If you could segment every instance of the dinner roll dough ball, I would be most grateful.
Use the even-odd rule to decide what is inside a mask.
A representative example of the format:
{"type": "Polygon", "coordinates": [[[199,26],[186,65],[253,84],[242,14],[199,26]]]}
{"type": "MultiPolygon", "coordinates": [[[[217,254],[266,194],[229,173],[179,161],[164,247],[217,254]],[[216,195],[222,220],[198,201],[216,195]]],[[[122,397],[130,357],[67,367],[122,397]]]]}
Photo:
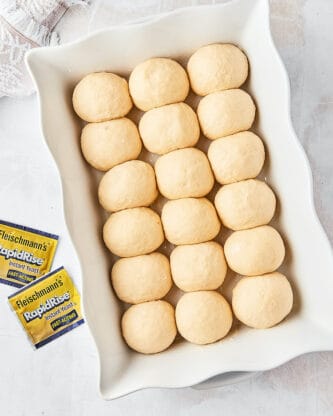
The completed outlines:
{"type": "Polygon", "coordinates": [[[191,107],[184,103],[176,103],[153,109],[145,113],[140,120],[139,127],[140,133],[145,146],[150,152],[158,154],[164,154],[173,150],[194,146],[199,139],[200,133],[200,128],[196,114],[191,107]]]}
{"type": "Polygon", "coordinates": [[[268,224],[274,215],[276,206],[276,199],[274,194],[270,187],[265,182],[253,179],[248,180],[222,186],[215,196],[215,207],[224,226],[233,230],[240,230],[252,228],[262,225],[268,224]]]}
{"type": "Polygon", "coordinates": [[[189,81],[186,73],[183,67],[174,60],[166,58],[153,58],[137,65],[130,75],[129,84],[130,93],[136,106],[143,111],[147,111],[153,108],[165,105],[184,101],[188,94],[189,90],[189,81]]]}
{"type": "Polygon", "coordinates": [[[233,310],[236,316],[241,322],[250,327],[261,329],[272,327],[282,321],[288,315],[292,308],[293,302],[293,294],[291,286],[286,277],[282,274],[276,272],[262,276],[246,277],[241,279],[233,289],[232,304],[233,310]]]}
{"type": "Polygon", "coordinates": [[[82,79],[76,86],[73,93],[73,106],[75,111],[81,119],[90,122],[99,122],[122,117],[129,113],[132,107],[132,101],[129,94],[128,85],[127,81],[123,78],[115,74],[106,72],[90,73],[82,79]]]}
{"type": "Polygon", "coordinates": [[[157,249],[164,242],[164,236],[162,226],[159,215],[149,208],[141,207],[137,208],[128,209],[117,212],[111,215],[105,224],[103,230],[103,235],[104,241],[109,250],[116,255],[122,257],[131,257],[149,253],[157,249]]]}
{"type": "Polygon", "coordinates": [[[227,262],[230,268],[237,273],[244,275],[253,276],[272,272],[278,268],[282,263],[285,255],[285,249],[283,241],[280,235],[275,229],[270,226],[261,226],[259,227],[247,230],[237,231],[230,235],[226,241],[224,247],[224,251],[227,262]]]}
{"type": "Polygon", "coordinates": [[[233,89],[212,93],[201,99],[197,111],[200,124],[203,132],[206,137],[212,140],[225,136],[249,129],[253,124],[255,116],[255,106],[253,101],[249,94],[240,89],[233,89]]]}
{"type": "Polygon", "coordinates": [[[214,177],[207,157],[201,150],[194,148],[187,148],[173,151],[160,157],[155,164],[155,170],[158,187],[162,195],[169,199],[174,199],[190,197],[201,197],[207,195],[213,187],[214,183],[214,177]]]}
{"type": "Polygon", "coordinates": [[[244,53],[237,47],[231,44],[211,44],[200,48],[191,56],[188,62],[187,68],[190,80],[191,86],[194,92],[200,96],[204,96],[213,92],[235,88],[239,88],[245,81],[248,75],[248,62],[244,53]]]}
{"type": "Polygon", "coordinates": [[[173,244],[178,245],[199,243],[211,240],[219,233],[220,227],[220,223],[213,205],[207,198],[186,198],[185,199],[181,199],[169,201],[164,205],[161,216],[164,229],[167,240],[173,244]]]}
{"type": "Polygon", "coordinates": [[[129,160],[136,159],[141,151],[142,145],[137,127],[132,121],[127,118],[120,118],[120,119],[97,123],[88,123],[83,129],[81,135],[81,146],[82,152],[87,162],[96,169],[106,171],[119,164],[129,160]]]}
{"type": "Polygon", "coordinates": [[[176,247],[172,252],[170,258],[170,262],[173,280],[180,289],[187,292],[202,290],[213,290],[221,286],[225,278],[227,270],[223,249],[218,243],[211,241],[203,243],[190,245],[184,245],[176,247]]]}
{"type": "Polygon", "coordinates": [[[161,299],[168,293],[172,286],[172,281],[171,277],[169,261],[167,257],[160,253],[153,253],[151,254],[128,258],[119,259],[113,266],[111,276],[113,287],[119,299],[127,303],[135,304],[155,300],[161,299]]]}
{"type": "Polygon", "coordinates": [[[129,347],[138,352],[146,354],[151,354],[160,352],[168,348],[172,343],[176,337],[177,331],[175,320],[174,308],[167,302],[159,300],[155,301],[147,302],[131,306],[123,315],[121,325],[124,338],[129,347]]]}
{"type": "Polygon", "coordinates": [[[110,211],[117,211],[128,208],[133,208],[143,206],[149,206],[156,198],[158,194],[156,184],[154,170],[150,164],[139,160],[132,160],[116,166],[107,172],[103,177],[99,185],[98,192],[99,201],[105,210],[110,211]]]}
{"type": "Polygon", "coordinates": [[[212,167],[216,180],[221,184],[228,184],[247,179],[255,178],[260,172],[263,166],[265,158],[265,151],[264,146],[260,138],[249,130],[215,140],[210,145],[208,151],[208,157],[212,167]]]}
{"type": "Polygon", "coordinates": [[[190,342],[197,344],[207,344],[215,342],[226,336],[230,330],[232,325],[232,313],[229,305],[222,295],[214,291],[199,291],[197,292],[191,292],[187,293],[181,297],[176,307],[176,321],[178,330],[183,337],[190,342]]]}

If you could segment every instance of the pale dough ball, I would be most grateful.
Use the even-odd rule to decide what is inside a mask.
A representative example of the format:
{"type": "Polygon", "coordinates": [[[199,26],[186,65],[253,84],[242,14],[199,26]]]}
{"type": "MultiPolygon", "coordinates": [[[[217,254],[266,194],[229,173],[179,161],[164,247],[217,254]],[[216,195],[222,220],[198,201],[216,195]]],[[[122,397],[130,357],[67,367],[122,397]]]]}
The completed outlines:
{"type": "Polygon", "coordinates": [[[179,333],[188,341],[197,344],[207,344],[215,342],[226,336],[230,330],[232,325],[232,314],[230,306],[223,296],[217,292],[213,291],[198,291],[187,293],[181,297],[176,307],[176,322],[179,333]]]}
{"type": "Polygon", "coordinates": [[[274,215],[276,206],[276,199],[274,194],[270,187],[263,181],[252,179],[222,186],[215,196],[215,206],[223,225],[228,228],[234,230],[240,230],[252,228],[262,225],[268,224],[274,215]]]}
{"type": "Polygon", "coordinates": [[[265,159],[265,151],[264,146],[260,138],[249,130],[215,140],[210,145],[208,151],[208,157],[212,167],[216,180],[223,185],[247,179],[255,178],[260,172],[263,166],[265,159]]]}
{"type": "Polygon", "coordinates": [[[292,308],[293,302],[293,294],[291,286],[286,277],[282,274],[276,272],[262,276],[246,277],[241,279],[233,289],[232,304],[234,313],[241,322],[250,327],[261,329],[272,327],[280,322],[288,315],[292,308]]]}
{"type": "Polygon", "coordinates": [[[132,160],[116,166],[107,172],[101,180],[98,190],[98,195],[100,203],[106,211],[118,211],[123,209],[147,206],[151,205],[158,195],[154,170],[150,164],[139,160],[132,160]]]}
{"type": "Polygon", "coordinates": [[[129,160],[136,159],[141,151],[142,145],[137,127],[132,121],[127,118],[120,118],[120,119],[97,123],[89,123],[82,129],[81,138],[81,146],[82,152],[87,162],[96,169],[102,171],[106,171],[119,164],[129,160]]]}
{"type": "Polygon", "coordinates": [[[198,106],[197,112],[200,124],[203,132],[206,137],[212,140],[246,130],[250,129],[254,121],[255,115],[255,106],[253,101],[249,94],[240,89],[232,89],[213,93],[202,98],[198,106]]]}
{"type": "Polygon", "coordinates": [[[155,300],[161,299],[168,293],[172,286],[172,282],[169,261],[167,257],[160,253],[151,253],[153,254],[143,255],[135,257],[119,259],[113,266],[111,276],[113,287],[119,299],[127,303],[135,304],[155,300]]]}
{"type": "Polygon", "coordinates": [[[157,249],[164,242],[164,236],[161,221],[159,215],[150,208],[141,207],[123,210],[112,214],[106,222],[103,229],[103,238],[106,245],[111,252],[120,257],[131,257],[149,253],[157,249]]]}
{"type": "Polygon", "coordinates": [[[184,101],[188,94],[189,90],[189,81],[186,72],[182,66],[174,60],[166,58],[153,58],[137,65],[132,72],[129,79],[129,85],[130,93],[135,104],[141,111],[147,111],[153,108],[184,101]]]}
{"type": "Polygon", "coordinates": [[[121,324],[123,336],[129,347],[138,352],[146,354],[151,354],[160,352],[168,348],[172,343],[176,337],[177,331],[175,320],[174,308],[167,302],[159,300],[139,304],[131,306],[123,315],[121,324]]]}
{"type": "Polygon", "coordinates": [[[191,107],[184,103],[176,103],[153,109],[145,113],[140,120],[139,127],[140,133],[145,146],[150,152],[158,154],[164,154],[174,150],[194,146],[200,138],[200,128],[196,114],[191,107]]]}
{"type": "Polygon", "coordinates": [[[207,195],[213,187],[214,183],[214,177],[207,157],[201,150],[194,148],[187,148],[173,151],[158,158],[155,164],[155,170],[158,187],[162,195],[169,199],[174,199],[190,197],[201,197],[207,195]]]}
{"type": "Polygon", "coordinates": [[[213,205],[207,198],[187,198],[169,201],[164,205],[161,216],[164,229],[167,240],[173,244],[177,245],[201,243],[215,238],[220,229],[220,223],[217,214],[213,205]]]}
{"type": "Polygon", "coordinates": [[[76,86],[73,93],[73,106],[75,111],[80,118],[89,122],[99,122],[122,117],[129,113],[132,107],[132,101],[129,93],[127,80],[115,74],[106,72],[90,73],[82,79],[76,86]]]}
{"type": "Polygon", "coordinates": [[[279,233],[272,227],[267,225],[247,230],[237,231],[230,235],[226,241],[224,247],[224,251],[227,262],[230,268],[237,273],[243,275],[254,276],[272,272],[278,268],[283,262],[285,254],[285,249],[283,241],[279,233]]]}
{"type": "Polygon", "coordinates": [[[188,292],[202,290],[213,290],[221,286],[225,278],[227,271],[227,267],[224,255],[223,249],[220,244],[212,241],[203,243],[190,245],[184,245],[176,247],[172,252],[170,258],[170,263],[172,275],[175,284],[183,291],[188,292]]]}
{"type": "Polygon", "coordinates": [[[203,96],[217,91],[238,88],[244,83],[248,75],[248,63],[246,55],[237,47],[231,44],[212,44],[199,48],[190,58],[187,67],[188,72],[192,89],[198,95],[203,96]]]}

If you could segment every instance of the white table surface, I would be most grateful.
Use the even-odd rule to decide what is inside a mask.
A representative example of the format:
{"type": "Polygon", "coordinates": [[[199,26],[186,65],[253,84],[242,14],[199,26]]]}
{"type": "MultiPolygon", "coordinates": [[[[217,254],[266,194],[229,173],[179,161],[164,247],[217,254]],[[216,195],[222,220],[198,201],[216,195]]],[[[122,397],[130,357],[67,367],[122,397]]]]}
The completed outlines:
{"type": "MultiPolygon", "coordinates": [[[[187,389],[172,390],[160,389],[142,391],[111,402],[103,401],[98,394],[98,367],[96,351],[87,326],[83,325],[38,351],[33,350],[5,300],[14,290],[1,284],[0,289],[0,414],[6,416],[23,416],[160,415],[267,415],[293,415],[312,416],[333,415],[333,353],[315,353],[300,357],[278,368],[256,376],[237,385],[206,391],[187,389]]],[[[313,170],[316,206],[321,220],[332,243],[333,239],[333,80],[333,29],[333,0],[271,0],[271,16],[273,35],[291,78],[292,96],[292,117],[297,134],[307,153],[313,170]]],[[[60,184],[56,168],[40,134],[36,96],[23,99],[0,99],[0,218],[39,228],[60,234],[61,238],[54,266],[65,265],[80,286],[79,264],[65,228],[61,200],[60,184]]],[[[103,12],[95,1],[90,8],[73,8],[57,26],[63,41],[68,41],[88,30],[183,6],[210,1],[136,0],[108,1],[108,14],[103,12]]]]}

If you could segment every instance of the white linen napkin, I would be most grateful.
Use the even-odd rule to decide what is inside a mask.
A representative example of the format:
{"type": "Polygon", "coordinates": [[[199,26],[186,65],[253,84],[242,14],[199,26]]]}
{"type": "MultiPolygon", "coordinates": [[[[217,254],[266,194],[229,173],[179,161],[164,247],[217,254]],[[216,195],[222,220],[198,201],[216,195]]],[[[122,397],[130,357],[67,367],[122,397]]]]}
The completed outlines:
{"type": "Polygon", "coordinates": [[[31,78],[26,70],[24,62],[24,54],[30,49],[37,46],[43,46],[51,44],[57,44],[59,40],[58,34],[54,31],[54,27],[69,7],[79,4],[83,5],[88,3],[87,0],[0,0],[0,96],[6,96],[17,97],[31,94],[34,90],[31,78]]]}

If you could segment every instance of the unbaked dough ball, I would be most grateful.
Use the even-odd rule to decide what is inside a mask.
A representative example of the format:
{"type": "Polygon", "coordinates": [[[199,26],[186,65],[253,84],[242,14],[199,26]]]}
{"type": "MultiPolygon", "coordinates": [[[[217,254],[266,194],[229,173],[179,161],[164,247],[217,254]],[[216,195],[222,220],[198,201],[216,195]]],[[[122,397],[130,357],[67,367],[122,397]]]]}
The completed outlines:
{"type": "Polygon", "coordinates": [[[183,291],[188,292],[202,290],[213,290],[221,286],[225,278],[227,271],[227,267],[224,255],[223,248],[216,242],[211,241],[205,243],[177,246],[172,252],[170,258],[170,263],[173,279],[176,285],[183,291]]]}
{"type": "Polygon", "coordinates": [[[191,107],[184,103],[176,103],[153,109],[145,113],[140,120],[139,127],[140,133],[145,146],[150,152],[158,154],[164,154],[173,150],[194,146],[199,139],[200,133],[200,128],[196,114],[191,107]]]}
{"type": "Polygon", "coordinates": [[[172,343],[176,337],[177,331],[175,320],[174,308],[167,302],[159,300],[155,301],[147,302],[131,306],[123,315],[121,324],[123,336],[129,347],[138,352],[146,354],[151,354],[160,352],[168,348],[172,343]]]}
{"type": "Polygon", "coordinates": [[[132,101],[129,94],[128,85],[127,81],[123,78],[115,74],[106,72],[90,73],[82,79],[76,86],[73,93],[73,106],[75,111],[81,119],[90,122],[99,122],[122,117],[129,113],[132,107],[132,101]]]}
{"type": "Polygon", "coordinates": [[[237,273],[244,275],[253,276],[272,272],[278,268],[282,263],[285,255],[285,249],[283,241],[279,233],[273,228],[267,225],[247,230],[237,231],[230,235],[226,241],[224,247],[224,251],[227,262],[230,268],[237,273]]]}
{"type": "Polygon", "coordinates": [[[232,304],[233,310],[236,316],[241,322],[250,327],[261,329],[272,327],[282,321],[288,315],[292,308],[293,302],[293,294],[291,286],[286,277],[282,274],[276,272],[262,276],[246,277],[241,279],[233,289],[232,304]]]}
{"type": "Polygon", "coordinates": [[[167,257],[160,253],[151,253],[153,254],[143,255],[135,257],[118,259],[113,266],[111,274],[112,284],[118,298],[127,303],[135,304],[155,300],[161,299],[168,293],[172,286],[172,282],[169,261],[167,257]]]}
{"type": "Polygon", "coordinates": [[[215,342],[226,336],[230,330],[232,325],[232,314],[230,306],[223,296],[217,292],[213,291],[198,291],[187,293],[181,297],[176,307],[176,322],[179,333],[188,341],[197,344],[207,344],[215,342]]]}
{"type": "Polygon", "coordinates": [[[216,180],[221,184],[228,184],[247,179],[254,178],[259,174],[263,166],[265,158],[265,151],[264,146],[260,138],[250,131],[245,131],[228,136],[212,141],[208,150],[208,157],[212,167],[216,180]]]}
{"type": "Polygon", "coordinates": [[[249,94],[240,89],[233,89],[212,93],[201,99],[197,111],[200,124],[203,132],[206,137],[212,140],[225,136],[249,129],[253,124],[255,116],[255,106],[253,101],[249,94]]]}
{"type": "Polygon", "coordinates": [[[237,47],[231,44],[212,44],[199,48],[190,58],[187,67],[188,72],[192,89],[198,95],[203,96],[217,91],[238,88],[244,83],[248,75],[248,62],[245,54],[237,47]]]}
{"type": "Polygon", "coordinates": [[[106,171],[119,164],[129,160],[136,159],[141,151],[142,145],[137,127],[132,121],[127,118],[120,118],[120,119],[97,123],[88,123],[83,129],[81,135],[81,148],[84,156],[88,163],[96,169],[106,171]]]}
{"type": "Polygon", "coordinates": [[[215,196],[215,207],[224,226],[233,230],[240,230],[252,228],[262,225],[268,224],[274,215],[276,206],[276,199],[274,194],[270,187],[263,181],[252,179],[222,186],[215,196]]]}
{"type": "Polygon", "coordinates": [[[135,104],[141,111],[147,111],[153,108],[165,105],[184,101],[188,94],[189,90],[189,81],[186,73],[183,67],[174,60],[166,58],[152,58],[137,65],[130,75],[129,84],[130,93],[135,104]]]}
{"type": "Polygon", "coordinates": [[[158,187],[162,195],[169,199],[174,199],[190,197],[201,197],[207,195],[213,187],[214,183],[214,177],[207,157],[201,150],[194,148],[187,148],[173,151],[160,157],[155,164],[155,170],[158,187]]]}
{"type": "Polygon", "coordinates": [[[106,222],[103,229],[103,235],[104,241],[109,250],[116,255],[122,257],[131,257],[149,253],[157,249],[164,242],[164,236],[161,221],[159,215],[150,208],[141,207],[123,210],[112,214],[106,222]]]}
{"type": "Polygon", "coordinates": [[[117,211],[128,208],[132,208],[151,205],[156,198],[158,194],[157,190],[154,170],[150,164],[139,160],[132,160],[116,166],[107,172],[103,177],[99,185],[98,192],[99,201],[105,210],[110,211],[117,211]]]}
{"type": "Polygon", "coordinates": [[[169,201],[164,205],[161,216],[164,229],[167,240],[173,244],[177,245],[188,244],[193,244],[208,241],[216,237],[220,229],[220,223],[217,214],[213,205],[207,198],[187,198],[169,201]]]}

